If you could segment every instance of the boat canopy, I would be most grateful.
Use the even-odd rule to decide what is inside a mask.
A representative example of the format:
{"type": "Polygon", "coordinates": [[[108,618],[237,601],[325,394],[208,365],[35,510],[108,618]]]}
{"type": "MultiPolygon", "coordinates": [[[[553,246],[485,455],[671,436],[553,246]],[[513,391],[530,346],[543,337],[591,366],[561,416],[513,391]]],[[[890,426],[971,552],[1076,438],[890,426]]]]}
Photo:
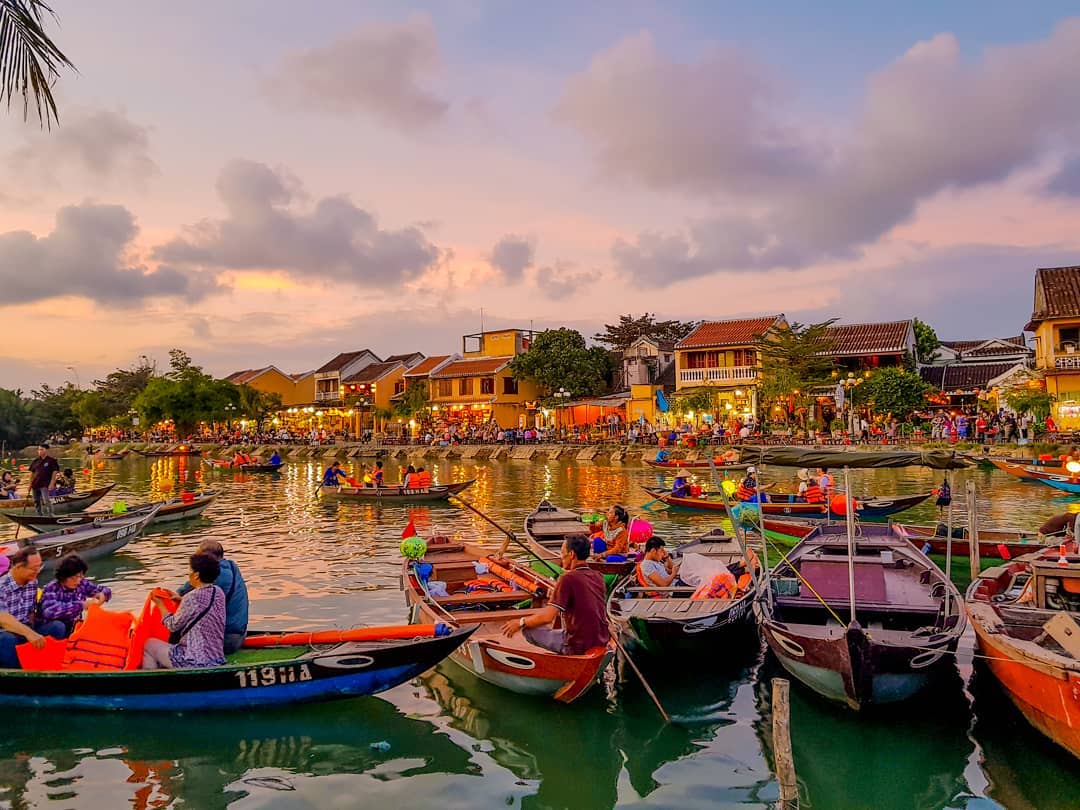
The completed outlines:
{"type": "Polygon", "coordinates": [[[951,450],[941,449],[918,451],[885,450],[881,451],[790,447],[761,447],[748,446],[740,448],[740,462],[795,467],[860,468],[888,468],[920,466],[936,469],[959,469],[971,466],[967,460],[951,450]]]}

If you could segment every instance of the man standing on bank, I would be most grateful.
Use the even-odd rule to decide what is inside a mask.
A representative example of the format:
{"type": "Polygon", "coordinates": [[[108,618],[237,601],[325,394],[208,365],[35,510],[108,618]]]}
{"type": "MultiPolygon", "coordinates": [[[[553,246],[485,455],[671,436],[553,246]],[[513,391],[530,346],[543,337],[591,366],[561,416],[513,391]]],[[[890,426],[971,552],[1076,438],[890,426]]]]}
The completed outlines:
{"type": "Polygon", "coordinates": [[[42,443],[38,449],[38,457],[30,464],[31,480],[31,488],[35,504],[35,509],[38,515],[49,516],[53,515],[52,503],[49,496],[49,491],[54,488],[60,472],[58,461],[48,454],[49,447],[48,443],[42,443]]]}
{"type": "Polygon", "coordinates": [[[506,622],[503,627],[504,636],[511,637],[521,630],[530,643],[560,654],[580,655],[595,647],[607,645],[610,635],[606,613],[605,583],[602,575],[587,565],[590,552],[589,538],[584,534],[568,536],[561,549],[561,564],[565,570],[557,581],[554,593],[546,606],[536,613],[506,622]],[[550,627],[558,615],[562,617],[563,629],[557,630],[550,627]]]}

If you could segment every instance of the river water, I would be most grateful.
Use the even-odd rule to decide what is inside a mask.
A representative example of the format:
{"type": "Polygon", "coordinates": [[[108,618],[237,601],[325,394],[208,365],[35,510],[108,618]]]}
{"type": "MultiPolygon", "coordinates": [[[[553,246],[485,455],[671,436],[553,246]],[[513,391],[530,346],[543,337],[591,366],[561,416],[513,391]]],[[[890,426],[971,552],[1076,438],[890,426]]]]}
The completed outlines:
{"type": "MultiPolygon", "coordinates": [[[[379,805],[400,808],[768,807],[778,798],[771,765],[770,677],[781,672],[774,660],[756,650],[724,651],[691,670],[650,662],[644,671],[677,724],[665,727],[634,677],[609,671],[605,681],[572,707],[513,695],[480,682],[450,664],[379,696],[257,713],[159,715],[29,712],[10,718],[0,744],[0,807],[21,808],[344,808],[379,805]]],[[[319,501],[313,494],[321,470],[314,462],[288,463],[281,474],[245,476],[207,470],[195,460],[130,458],[121,462],[97,462],[80,476],[80,487],[112,481],[118,485],[101,507],[120,499],[131,504],[208,486],[223,493],[202,519],[152,530],[112,558],[95,562],[90,575],[114,589],[113,607],[137,610],[152,585],[176,586],[186,579],[186,558],[201,538],[218,538],[246,576],[252,601],[252,627],[311,629],[406,621],[407,614],[398,581],[400,532],[411,519],[420,532],[503,539],[471,512],[449,506],[381,507],[319,501]]],[[[793,682],[791,693],[791,736],[804,808],[1080,808],[1080,764],[1029,728],[982,667],[971,663],[971,639],[966,639],[955,679],[935,694],[890,711],[859,714],[825,703],[793,682]]],[[[432,464],[436,480],[477,479],[467,494],[477,506],[514,531],[540,497],[587,509],[621,501],[639,515],[648,496],[639,487],[658,483],[656,472],[639,464],[515,461],[468,463],[443,461],[432,464]]],[[[1034,528],[1047,516],[1080,506],[1037,484],[1024,484],[999,472],[978,470],[957,474],[953,492],[961,496],[966,479],[977,481],[982,525],[1034,528]]],[[[941,475],[913,470],[853,472],[855,493],[899,494],[929,490],[941,475]]],[[[711,528],[713,517],[660,510],[650,516],[658,535],[685,541],[711,528]]],[[[902,516],[907,522],[935,522],[935,509],[928,503],[902,516]]],[[[762,478],[790,485],[790,472],[772,468],[762,478]]],[[[14,525],[2,525],[0,539],[14,535],[14,525]]],[[[967,561],[956,564],[961,585],[967,561]]]]}

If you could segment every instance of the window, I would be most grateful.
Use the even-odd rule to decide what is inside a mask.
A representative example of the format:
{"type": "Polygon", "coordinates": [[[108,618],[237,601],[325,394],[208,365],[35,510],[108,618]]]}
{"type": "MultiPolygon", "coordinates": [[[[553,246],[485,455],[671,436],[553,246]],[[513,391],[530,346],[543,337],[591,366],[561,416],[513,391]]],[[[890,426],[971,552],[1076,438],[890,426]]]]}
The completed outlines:
{"type": "Polygon", "coordinates": [[[458,392],[459,396],[471,395],[473,392],[473,379],[468,377],[459,379],[458,392]]]}
{"type": "Polygon", "coordinates": [[[503,377],[503,389],[502,393],[506,395],[514,395],[518,394],[518,381],[511,377],[503,377]]]}
{"type": "Polygon", "coordinates": [[[493,377],[485,377],[480,379],[480,393],[482,394],[491,395],[495,393],[495,382],[493,377]]]}
{"type": "Polygon", "coordinates": [[[453,380],[438,380],[438,395],[441,397],[449,397],[453,395],[453,380]]]}
{"type": "Polygon", "coordinates": [[[1059,344],[1060,348],[1067,351],[1066,346],[1071,345],[1075,352],[1080,346],[1080,327],[1067,327],[1059,329],[1059,344]]]}
{"type": "Polygon", "coordinates": [[[394,394],[395,396],[404,392],[406,383],[403,379],[395,382],[394,387],[394,394]]]}

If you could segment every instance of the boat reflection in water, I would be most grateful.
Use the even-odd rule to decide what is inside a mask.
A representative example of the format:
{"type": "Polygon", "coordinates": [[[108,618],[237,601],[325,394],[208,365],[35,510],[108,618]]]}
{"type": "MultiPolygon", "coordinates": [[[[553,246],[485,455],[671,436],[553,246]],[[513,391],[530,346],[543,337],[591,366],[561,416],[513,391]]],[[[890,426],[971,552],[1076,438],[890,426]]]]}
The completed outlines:
{"type": "MultiPolygon", "coordinates": [[[[876,810],[964,807],[972,795],[964,773],[975,747],[967,735],[970,713],[959,674],[954,670],[950,677],[941,679],[938,686],[907,702],[857,713],[823,699],[796,681],[790,688],[790,729],[794,763],[805,806],[840,810],[872,807],[876,810]]],[[[771,678],[787,676],[771,654],[756,686],[760,722],[758,729],[763,747],[772,754],[771,678]]]]}
{"type": "Polygon", "coordinates": [[[340,806],[342,795],[363,796],[363,805],[448,807],[445,796],[469,797],[469,807],[517,805],[531,789],[449,728],[434,704],[409,696],[416,688],[405,684],[393,691],[396,701],[408,704],[411,714],[380,698],[366,698],[244,715],[198,714],[145,716],[139,723],[119,713],[24,712],[0,742],[0,806],[25,807],[38,805],[149,808],[181,804],[202,809],[224,807],[244,797],[260,805],[283,804],[308,807],[340,806]],[[389,751],[371,747],[372,743],[388,741],[389,751]]]}
{"type": "Polygon", "coordinates": [[[775,783],[753,733],[752,659],[719,671],[665,674],[656,665],[645,675],[676,723],[666,726],[628,668],[621,683],[615,668],[608,668],[604,681],[571,707],[509,694],[445,663],[421,678],[425,691],[441,706],[452,727],[491,746],[491,757],[522,779],[536,782],[536,795],[524,800],[525,807],[562,808],[608,808],[645,799],[650,806],[690,808],[729,805],[766,808],[776,792],[775,783]]]}

